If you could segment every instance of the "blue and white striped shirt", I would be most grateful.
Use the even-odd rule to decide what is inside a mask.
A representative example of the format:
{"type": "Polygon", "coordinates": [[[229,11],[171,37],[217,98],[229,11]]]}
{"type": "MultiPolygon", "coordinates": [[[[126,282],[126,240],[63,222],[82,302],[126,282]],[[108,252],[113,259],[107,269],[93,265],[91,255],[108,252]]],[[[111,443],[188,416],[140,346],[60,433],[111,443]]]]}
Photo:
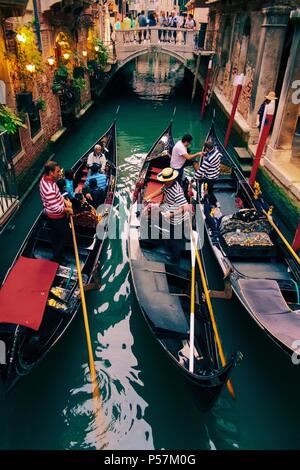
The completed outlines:
{"type": "Polygon", "coordinates": [[[175,181],[172,185],[168,187],[164,187],[162,191],[163,191],[164,197],[163,203],[161,206],[164,210],[169,211],[173,211],[189,203],[187,201],[186,199],[182,188],[178,182],[179,181],[175,181]]]}
{"type": "Polygon", "coordinates": [[[222,154],[221,154],[218,149],[216,145],[203,159],[202,163],[199,169],[195,172],[194,179],[201,179],[205,178],[211,180],[217,179],[219,175],[220,171],[220,166],[222,154]]]}

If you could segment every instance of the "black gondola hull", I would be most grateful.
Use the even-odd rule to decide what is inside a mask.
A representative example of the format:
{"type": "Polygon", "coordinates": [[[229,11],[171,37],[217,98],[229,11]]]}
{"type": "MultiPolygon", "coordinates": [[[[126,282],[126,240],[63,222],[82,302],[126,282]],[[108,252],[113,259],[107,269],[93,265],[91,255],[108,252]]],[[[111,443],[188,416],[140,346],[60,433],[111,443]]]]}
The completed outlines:
{"type": "MultiPolygon", "coordinates": [[[[75,265],[75,257],[73,248],[69,246],[68,251],[70,268],[59,267],[56,278],[59,279],[60,270],[62,272],[61,277],[66,278],[71,286],[66,305],[67,312],[57,311],[47,305],[44,314],[42,322],[38,331],[34,331],[20,325],[2,324],[0,338],[5,341],[8,353],[8,359],[7,364],[1,367],[0,372],[6,394],[10,392],[21,377],[28,374],[50,351],[62,337],[74,319],[81,307],[81,303],[75,265]]],[[[108,171],[108,187],[104,204],[103,217],[98,226],[97,234],[102,233],[102,239],[98,238],[95,229],[85,228],[87,229],[76,228],[77,240],[85,286],[90,283],[98,267],[98,263],[106,236],[114,200],[116,185],[117,156],[116,151],[116,128],[115,121],[105,134],[72,166],[75,173],[75,183],[79,185],[82,172],[86,165],[86,158],[96,144],[101,140],[106,139],[111,164],[108,171]]],[[[49,254],[49,238],[47,222],[42,212],[28,234],[8,272],[6,278],[20,256],[48,258],[49,254]]]]}

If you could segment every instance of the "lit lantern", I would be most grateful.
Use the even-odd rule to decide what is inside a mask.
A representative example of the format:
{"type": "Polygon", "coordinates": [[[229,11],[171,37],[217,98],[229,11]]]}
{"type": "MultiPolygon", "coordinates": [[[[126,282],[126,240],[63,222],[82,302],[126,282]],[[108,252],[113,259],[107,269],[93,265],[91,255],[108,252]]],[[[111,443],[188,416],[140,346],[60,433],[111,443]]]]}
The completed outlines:
{"type": "Polygon", "coordinates": [[[65,60],[68,60],[70,56],[70,54],[68,53],[64,53],[63,56],[65,60]]]}
{"type": "Polygon", "coordinates": [[[16,37],[18,41],[24,43],[26,42],[26,37],[25,39],[24,35],[20,34],[17,34],[16,37]]]}
{"type": "Polygon", "coordinates": [[[94,48],[97,53],[99,50],[99,46],[95,46],[94,48]]]}
{"type": "Polygon", "coordinates": [[[54,65],[55,61],[53,57],[52,56],[47,59],[49,65],[52,66],[54,65]]]}
{"type": "Polygon", "coordinates": [[[87,52],[85,49],[83,52],[82,50],[82,54],[85,58],[87,56],[87,52]]]}
{"type": "Polygon", "coordinates": [[[34,73],[35,71],[35,65],[31,64],[27,64],[29,65],[26,65],[26,70],[31,73],[34,73]]]}

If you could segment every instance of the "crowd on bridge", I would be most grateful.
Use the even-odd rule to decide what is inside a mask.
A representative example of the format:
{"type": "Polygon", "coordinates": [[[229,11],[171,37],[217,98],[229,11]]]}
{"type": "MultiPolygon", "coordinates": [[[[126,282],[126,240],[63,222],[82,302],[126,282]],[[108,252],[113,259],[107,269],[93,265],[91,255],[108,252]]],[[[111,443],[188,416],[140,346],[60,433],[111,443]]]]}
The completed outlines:
{"type": "MultiPolygon", "coordinates": [[[[151,33],[151,29],[147,31],[150,28],[155,27],[159,27],[158,38],[160,42],[176,42],[177,38],[177,32],[175,29],[181,28],[187,30],[194,30],[196,27],[196,22],[194,19],[193,14],[189,14],[184,16],[180,16],[174,11],[169,14],[168,12],[161,11],[159,15],[154,12],[150,13],[148,19],[146,16],[143,9],[136,17],[130,14],[126,14],[123,19],[118,18],[114,25],[114,31],[125,30],[123,31],[133,30],[130,36],[131,41],[137,41],[140,43],[150,37],[151,33]],[[145,28],[145,31],[141,31],[140,28],[145,28]],[[173,32],[170,28],[174,28],[173,32]],[[134,31],[138,29],[140,31],[134,31]]],[[[184,32],[183,39],[184,43],[186,40],[186,32],[184,32]]]]}

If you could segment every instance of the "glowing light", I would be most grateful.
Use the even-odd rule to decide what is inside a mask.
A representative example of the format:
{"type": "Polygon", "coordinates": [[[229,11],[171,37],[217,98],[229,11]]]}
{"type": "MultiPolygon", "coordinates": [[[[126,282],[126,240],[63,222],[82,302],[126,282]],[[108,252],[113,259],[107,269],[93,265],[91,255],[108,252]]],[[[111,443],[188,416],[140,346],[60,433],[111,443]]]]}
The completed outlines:
{"type": "Polygon", "coordinates": [[[83,52],[82,50],[82,54],[85,58],[87,56],[87,52],[85,49],[83,52]]]}
{"type": "Polygon", "coordinates": [[[97,53],[99,50],[99,46],[95,46],[95,48],[94,48],[97,53]]]}
{"type": "Polygon", "coordinates": [[[53,57],[52,56],[47,59],[49,65],[52,66],[54,65],[55,61],[53,57]]]}
{"type": "Polygon", "coordinates": [[[35,71],[35,65],[31,64],[27,64],[29,65],[26,65],[26,70],[31,73],[34,73],[35,71]]]}
{"type": "Polygon", "coordinates": [[[21,34],[17,34],[16,37],[19,42],[25,43],[26,41],[26,40],[25,36],[21,34]]]}
{"type": "Polygon", "coordinates": [[[64,53],[63,56],[65,60],[68,60],[70,56],[70,54],[68,53],[64,53]]]}

